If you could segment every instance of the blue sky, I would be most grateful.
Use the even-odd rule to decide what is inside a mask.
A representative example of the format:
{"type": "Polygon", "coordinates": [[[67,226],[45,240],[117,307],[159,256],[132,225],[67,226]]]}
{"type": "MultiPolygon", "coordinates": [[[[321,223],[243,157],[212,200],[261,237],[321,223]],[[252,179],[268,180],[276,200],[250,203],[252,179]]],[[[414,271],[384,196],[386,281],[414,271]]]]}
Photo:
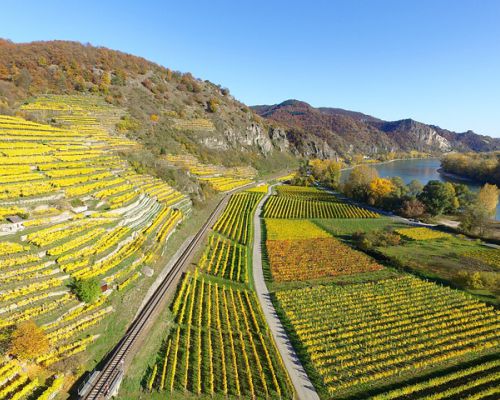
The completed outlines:
{"type": "Polygon", "coordinates": [[[409,117],[457,131],[471,129],[481,133],[500,137],[498,117],[500,110],[500,0],[463,1],[418,0],[272,1],[107,1],[24,1],[5,3],[0,16],[0,36],[19,42],[57,39],[76,40],[112,48],[139,55],[176,70],[192,72],[195,76],[227,86],[236,97],[247,104],[274,104],[290,98],[304,100],[315,106],[340,107],[364,112],[382,118],[391,120],[409,117]]]}

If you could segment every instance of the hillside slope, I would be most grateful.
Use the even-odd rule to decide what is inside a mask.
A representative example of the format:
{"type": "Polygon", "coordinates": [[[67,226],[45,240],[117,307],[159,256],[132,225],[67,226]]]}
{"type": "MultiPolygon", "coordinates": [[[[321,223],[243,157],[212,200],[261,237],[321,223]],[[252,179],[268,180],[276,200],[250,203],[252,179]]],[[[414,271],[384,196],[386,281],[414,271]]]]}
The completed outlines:
{"type": "Polygon", "coordinates": [[[139,124],[130,124],[134,137],[138,138],[156,155],[163,153],[192,153],[202,161],[228,165],[251,164],[259,168],[274,168],[290,161],[289,145],[284,130],[263,121],[246,106],[230,96],[229,90],[209,82],[194,78],[191,74],[174,71],[138,57],[109,49],[65,41],[37,42],[16,44],[6,40],[0,40],[0,113],[14,113],[28,97],[48,93],[62,94],[89,93],[100,94],[110,103],[127,110],[139,124]]]}
{"type": "Polygon", "coordinates": [[[296,100],[288,100],[276,105],[259,105],[251,108],[263,117],[286,125],[288,129],[303,135],[311,135],[321,138],[331,150],[336,149],[341,153],[350,152],[359,152],[373,154],[395,151],[409,151],[414,150],[426,152],[444,152],[452,150],[463,151],[488,151],[500,149],[500,139],[479,135],[471,131],[460,133],[449,131],[433,125],[429,125],[409,119],[394,121],[386,121],[361,113],[335,108],[315,108],[304,102],[296,100]]]}
{"type": "MultiPolygon", "coordinates": [[[[361,113],[334,108],[313,108],[309,104],[295,100],[289,100],[277,105],[248,107],[234,98],[227,89],[213,83],[195,78],[191,74],[174,71],[139,57],[108,49],[75,42],[59,41],[23,43],[17,44],[0,38],[0,113],[13,114],[31,97],[43,94],[76,94],[91,93],[100,95],[108,102],[126,111],[133,118],[122,122],[130,137],[140,140],[149,154],[141,154],[141,160],[152,160],[163,154],[182,154],[193,155],[203,163],[229,166],[250,165],[262,172],[288,167],[297,162],[297,157],[331,158],[359,153],[377,156],[392,152],[407,152],[412,150],[437,153],[450,150],[469,151],[483,151],[500,149],[500,140],[478,135],[473,132],[457,133],[411,120],[389,122],[361,113]]],[[[49,113],[40,121],[40,116],[23,113],[25,117],[41,122],[51,122],[49,113]]]]}

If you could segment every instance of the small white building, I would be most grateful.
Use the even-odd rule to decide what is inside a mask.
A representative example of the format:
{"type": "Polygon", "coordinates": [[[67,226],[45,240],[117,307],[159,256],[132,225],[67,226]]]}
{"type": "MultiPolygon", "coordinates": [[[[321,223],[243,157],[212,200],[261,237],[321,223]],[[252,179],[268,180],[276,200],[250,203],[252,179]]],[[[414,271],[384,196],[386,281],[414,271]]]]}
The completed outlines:
{"type": "Polygon", "coordinates": [[[75,214],[77,214],[85,212],[89,209],[88,208],[86,205],[82,205],[82,206],[71,207],[71,211],[75,214]]]}
{"type": "Polygon", "coordinates": [[[17,232],[26,228],[23,225],[24,221],[25,220],[17,215],[13,215],[11,216],[7,216],[6,219],[9,222],[6,224],[1,224],[0,227],[0,232],[8,234],[17,232]]]}

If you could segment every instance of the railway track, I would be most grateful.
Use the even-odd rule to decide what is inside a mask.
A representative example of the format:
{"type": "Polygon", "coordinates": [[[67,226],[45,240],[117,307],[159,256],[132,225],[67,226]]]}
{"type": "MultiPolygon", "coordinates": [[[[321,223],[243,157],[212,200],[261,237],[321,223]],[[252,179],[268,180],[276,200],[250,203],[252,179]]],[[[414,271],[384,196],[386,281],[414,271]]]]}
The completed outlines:
{"type": "MultiPolygon", "coordinates": [[[[205,234],[213,225],[220,213],[224,208],[230,196],[235,191],[230,191],[223,197],[207,220],[194,237],[186,248],[181,254],[157,289],[134,320],[120,341],[110,353],[107,357],[107,361],[101,371],[95,371],[91,376],[89,381],[79,390],[77,398],[81,400],[101,400],[110,398],[118,387],[124,374],[124,369],[125,361],[131,350],[143,333],[147,330],[147,326],[150,319],[160,307],[166,293],[179,275],[183,270],[186,262],[191,256],[193,251],[203,239],[205,234]]],[[[245,187],[236,189],[241,191],[245,187]]]]}

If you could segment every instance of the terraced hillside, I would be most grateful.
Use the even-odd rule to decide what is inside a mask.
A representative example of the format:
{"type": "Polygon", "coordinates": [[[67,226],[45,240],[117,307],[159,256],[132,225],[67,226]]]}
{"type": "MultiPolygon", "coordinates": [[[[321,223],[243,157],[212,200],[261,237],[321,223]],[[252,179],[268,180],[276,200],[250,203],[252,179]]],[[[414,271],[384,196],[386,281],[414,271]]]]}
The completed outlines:
{"type": "Polygon", "coordinates": [[[201,182],[209,184],[214,190],[223,192],[233,190],[248,185],[256,177],[257,171],[253,168],[249,166],[241,167],[230,167],[232,168],[201,163],[195,156],[187,154],[173,155],[171,154],[164,157],[171,163],[186,170],[190,174],[195,177],[201,182]]]}
{"type": "MultiPolygon", "coordinates": [[[[0,398],[21,398],[30,394],[41,395],[44,390],[55,392],[67,387],[84,371],[78,366],[85,358],[79,358],[92,345],[107,346],[102,323],[112,319],[120,293],[128,290],[144,277],[145,266],[154,271],[156,258],[164,251],[166,241],[180,222],[189,215],[192,206],[189,198],[157,178],[136,173],[126,161],[119,157],[117,151],[138,147],[137,143],[109,131],[121,114],[118,110],[93,97],[51,96],[37,99],[23,107],[31,112],[50,113],[59,127],[36,123],[14,116],[0,116],[0,326],[4,342],[18,333],[23,324],[34,322],[46,342],[43,353],[0,360],[0,398]],[[75,288],[75,282],[97,285],[99,293],[95,299],[82,301],[82,296],[75,288]]],[[[16,354],[12,348],[4,346],[6,354],[16,354]]]]}

